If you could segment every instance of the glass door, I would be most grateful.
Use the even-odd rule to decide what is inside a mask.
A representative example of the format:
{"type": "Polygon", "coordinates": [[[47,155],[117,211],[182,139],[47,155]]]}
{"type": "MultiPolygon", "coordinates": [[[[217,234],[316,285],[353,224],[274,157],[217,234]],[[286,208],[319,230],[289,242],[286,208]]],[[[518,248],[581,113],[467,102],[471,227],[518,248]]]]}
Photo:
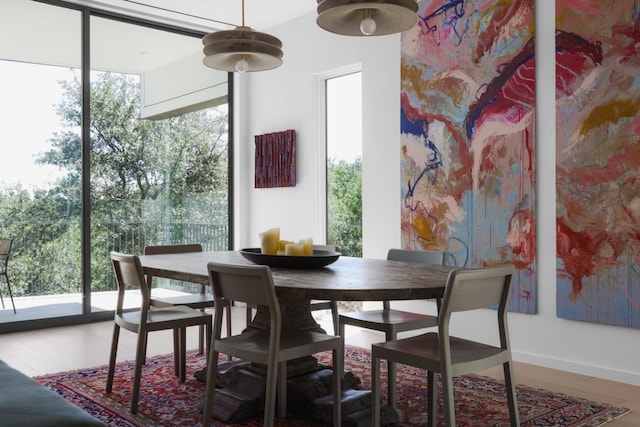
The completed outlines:
{"type": "MultiPolygon", "coordinates": [[[[0,38],[8,42],[0,43],[0,113],[3,120],[0,129],[0,236],[14,239],[8,273],[18,313],[14,314],[8,298],[0,311],[0,333],[108,318],[115,305],[115,287],[109,253],[114,250],[141,255],[146,245],[198,242],[208,251],[229,248],[229,165],[228,74],[203,66],[200,34],[108,14],[78,5],[49,4],[27,0],[1,0],[0,5],[0,38]]],[[[191,292],[182,284],[155,282],[170,292],[191,292]]],[[[0,280],[0,294],[8,297],[8,287],[0,280]]]]}
{"type": "MultiPolygon", "coordinates": [[[[91,17],[90,127],[91,285],[93,311],[114,310],[116,285],[113,277],[109,254],[112,250],[141,255],[146,245],[201,243],[205,250],[224,250],[229,248],[227,73],[214,70],[202,65],[202,44],[200,38],[178,34],[101,17],[91,17]]],[[[196,285],[155,280],[153,284],[161,288],[153,293],[198,292],[196,285]]]]}
{"type": "Polygon", "coordinates": [[[81,61],[81,12],[25,0],[3,0],[0,5],[0,79],[0,115],[2,122],[0,129],[0,237],[14,239],[8,269],[17,313],[13,314],[4,280],[0,280],[0,291],[5,299],[5,307],[0,312],[0,323],[18,322],[64,315],[82,315],[82,301],[80,239],[81,207],[79,175],[67,172],[78,167],[80,126],[65,127],[66,120],[59,107],[66,102],[65,86],[74,80],[81,61]],[[60,141],[70,141],[70,155],[64,159],[57,155],[60,141]]]}

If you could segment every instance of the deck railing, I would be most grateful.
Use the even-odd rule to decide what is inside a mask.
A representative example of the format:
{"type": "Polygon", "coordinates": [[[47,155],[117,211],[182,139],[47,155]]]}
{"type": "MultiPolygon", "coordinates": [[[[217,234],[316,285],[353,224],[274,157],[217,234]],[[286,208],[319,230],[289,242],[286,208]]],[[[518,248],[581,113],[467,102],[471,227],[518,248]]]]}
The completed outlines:
{"type": "MultiPolygon", "coordinates": [[[[80,228],[78,223],[68,222],[50,222],[48,223],[15,223],[0,225],[0,232],[14,239],[9,266],[9,273],[14,296],[35,296],[69,294],[81,292],[81,257],[80,228]]],[[[200,242],[205,250],[224,250],[228,248],[228,228],[227,224],[194,223],[134,222],[116,222],[92,223],[92,228],[91,267],[92,290],[97,291],[114,290],[115,286],[109,255],[112,250],[137,254],[142,254],[146,245],[187,243],[200,242]]]]}
{"type": "MultiPolygon", "coordinates": [[[[9,273],[14,296],[18,297],[73,294],[81,293],[82,285],[80,227],[79,222],[16,222],[8,224],[0,224],[0,235],[10,237],[14,239],[9,266],[9,273]]],[[[229,230],[226,224],[195,222],[174,222],[132,221],[130,222],[93,222],[91,226],[92,230],[91,265],[91,285],[93,292],[115,290],[116,286],[110,261],[109,253],[114,250],[127,253],[142,254],[146,245],[190,243],[198,242],[202,244],[205,251],[228,250],[229,230]]],[[[351,242],[340,242],[343,255],[361,256],[361,240],[351,242]]],[[[160,286],[186,291],[194,291],[195,287],[178,282],[158,280],[160,286]]],[[[0,291],[5,292],[4,283],[0,283],[0,291]]]]}

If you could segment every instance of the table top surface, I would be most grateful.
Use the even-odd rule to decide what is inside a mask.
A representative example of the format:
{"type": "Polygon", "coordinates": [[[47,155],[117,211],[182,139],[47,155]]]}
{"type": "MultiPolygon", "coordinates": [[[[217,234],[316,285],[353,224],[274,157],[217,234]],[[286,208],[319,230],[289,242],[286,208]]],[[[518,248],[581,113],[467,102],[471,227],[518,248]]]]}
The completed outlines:
{"type": "MultiPolygon", "coordinates": [[[[271,268],[273,278],[279,299],[317,299],[351,301],[398,300],[438,298],[443,296],[448,275],[455,267],[363,258],[341,256],[336,262],[325,267],[311,269],[271,268]]],[[[254,265],[237,251],[218,251],[214,252],[198,252],[139,256],[145,273],[153,276],[204,284],[209,284],[207,263],[211,261],[233,264],[254,265]]]]}

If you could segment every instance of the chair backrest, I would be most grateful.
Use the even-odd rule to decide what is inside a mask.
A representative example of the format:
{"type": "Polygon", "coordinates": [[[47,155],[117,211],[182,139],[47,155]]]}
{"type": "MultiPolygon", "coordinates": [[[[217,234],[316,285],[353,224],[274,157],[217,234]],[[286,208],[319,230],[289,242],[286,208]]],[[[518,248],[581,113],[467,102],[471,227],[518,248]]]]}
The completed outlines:
{"type": "Polygon", "coordinates": [[[473,269],[456,269],[449,274],[441,307],[438,318],[438,331],[446,343],[444,351],[448,353],[448,341],[451,313],[486,308],[497,308],[498,332],[502,349],[509,349],[509,337],[507,323],[507,307],[512,279],[516,272],[513,264],[473,269]]]}
{"type": "Polygon", "coordinates": [[[501,307],[506,306],[512,277],[515,273],[515,267],[511,264],[498,266],[473,269],[456,269],[451,272],[448,279],[443,300],[441,314],[472,310],[496,306],[501,307]]]}
{"type": "MultiPolygon", "coordinates": [[[[417,263],[421,263],[427,265],[443,265],[445,260],[445,253],[441,251],[419,251],[399,249],[392,248],[388,251],[387,260],[417,263]]],[[[387,300],[383,300],[383,309],[388,310],[390,309],[390,302],[387,300]]]]}
{"type": "Polygon", "coordinates": [[[0,239],[0,273],[6,273],[6,269],[8,262],[12,245],[12,239],[0,239]]]}
{"type": "Polygon", "coordinates": [[[393,249],[393,248],[388,251],[387,260],[420,263],[428,265],[443,265],[445,260],[445,252],[441,251],[420,251],[397,249],[393,249]]]}
{"type": "MultiPolygon", "coordinates": [[[[142,300],[141,309],[144,311],[148,310],[150,303],[150,291],[146,283],[141,263],[138,256],[121,253],[114,251],[110,253],[118,288],[118,300],[116,310],[116,315],[121,314],[123,307],[125,291],[128,287],[139,289],[141,294],[142,300]]],[[[146,318],[146,315],[142,318],[146,318]]]]}
{"type": "Polygon", "coordinates": [[[146,246],[144,250],[145,255],[164,254],[180,253],[199,252],[203,251],[202,245],[198,243],[193,244],[186,244],[168,245],[146,246]]]}
{"type": "Polygon", "coordinates": [[[210,281],[215,299],[214,307],[224,307],[224,302],[238,301],[253,306],[268,306],[271,314],[272,321],[280,322],[281,318],[280,309],[270,268],[264,265],[238,265],[209,262],[208,267],[210,281]]]}
{"type": "MultiPolygon", "coordinates": [[[[147,255],[170,254],[182,253],[199,252],[203,251],[202,245],[198,243],[192,244],[186,244],[164,245],[160,245],[146,246],[144,249],[144,254],[147,255]]],[[[147,276],[146,280],[149,287],[152,287],[153,280],[153,276],[147,276]]],[[[201,293],[205,292],[204,288],[201,288],[201,293]]]]}

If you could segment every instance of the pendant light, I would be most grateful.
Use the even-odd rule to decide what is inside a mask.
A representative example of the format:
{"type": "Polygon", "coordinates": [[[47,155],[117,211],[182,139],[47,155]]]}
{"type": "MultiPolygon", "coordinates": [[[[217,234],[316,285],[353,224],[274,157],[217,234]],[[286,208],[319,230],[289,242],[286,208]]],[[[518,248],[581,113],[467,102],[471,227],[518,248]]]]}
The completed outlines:
{"type": "Polygon", "coordinates": [[[416,25],[418,18],[417,14],[418,8],[417,0],[317,0],[318,4],[317,9],[318,14],[317,24],[324,29],[336,34],[352,36],[386,35],[405,31],[416,25]]]}
{"type": "Polygon", "coordinates": [[[279,39],[271,35],[255,31],[251,28],[245,25],[245,11],[244,0],[242,0],[242,25],[230,30],[213,32],[205,36],[202,40],[204,46],[203,51],[205,55],[203,62],[206,66],[223,71],[234,72],[248,72],[269,70],[282,65],[282,44],[279,39]]]}

